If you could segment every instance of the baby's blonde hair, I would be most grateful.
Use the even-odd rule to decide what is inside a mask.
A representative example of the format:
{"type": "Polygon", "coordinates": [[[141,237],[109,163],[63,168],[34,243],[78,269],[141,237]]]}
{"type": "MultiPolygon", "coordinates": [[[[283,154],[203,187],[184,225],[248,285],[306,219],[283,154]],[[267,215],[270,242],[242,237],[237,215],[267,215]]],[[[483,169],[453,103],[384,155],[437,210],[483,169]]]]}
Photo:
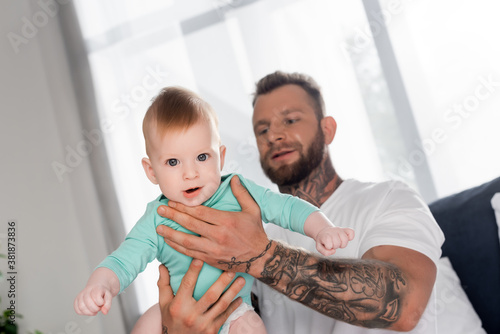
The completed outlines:
{"type": "Polygon", "coordinates": [[[152,132],[161,137],[169,130],[184,130],[200,121],[211,122],[216,132],[218,127],[218,119],[216,113],[210,105],[195,93],[185,88],[172,86],[163,88],[160,92],[153,100],[145,115],[143,122],[143,132],[146,144],[146,151],[149,155],[149,148],[152,137],[152,132]]]}

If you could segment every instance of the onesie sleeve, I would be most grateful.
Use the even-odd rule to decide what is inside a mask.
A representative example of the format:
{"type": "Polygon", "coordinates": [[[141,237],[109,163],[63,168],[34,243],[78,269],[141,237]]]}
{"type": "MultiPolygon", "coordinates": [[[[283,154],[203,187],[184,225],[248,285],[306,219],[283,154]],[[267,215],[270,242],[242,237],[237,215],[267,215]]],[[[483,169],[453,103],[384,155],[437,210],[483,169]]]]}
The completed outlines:
{"type": "Polygon", "coordinates": [[[260,207],[262,219],[265,223],[272,223],[292,231],[304,234],[304,224],[308,216],[314,212],[319,211],[319,209],[311,204],[297,197],[287,194],[278,193],[264,187],[258,185],[252,181],[239,176],[242,182],[260,207]]]}
{"type": "Polygon", "coordinates": [[[155,217],[156,207],[155,202],[149,203],[145,213],[128,234],[122,244],[111,254],[104,259],[96,268],[103,267],[110,269],[118,276],[120,283],[120,293],[131,284],[134,279],[146,268],[147,264],[156,258],[158,251],[155,217]]]}

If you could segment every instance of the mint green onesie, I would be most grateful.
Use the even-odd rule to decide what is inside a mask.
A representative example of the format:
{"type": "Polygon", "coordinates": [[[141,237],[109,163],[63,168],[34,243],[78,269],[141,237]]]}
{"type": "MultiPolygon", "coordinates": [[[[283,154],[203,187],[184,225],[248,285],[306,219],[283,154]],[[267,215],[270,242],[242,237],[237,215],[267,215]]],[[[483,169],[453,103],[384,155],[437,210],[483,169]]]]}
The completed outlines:
{"type": "MultiPolygon", "coordinates": [[[[170,283],[175,294],[179,287],[183,276],[187,271],[192,259],[176,251],[166,244],[163,238],[156,233],[156,226],[163,224],[177,230],[191,234],[195,234],[171,220],[158,216],[157,207],[168,204],[168,200],[163,194],[155,200],[149,203],[145,213],[132,229],[122,244],[97,267],[107,267],[115,272],[120,282],[120,293],[143,271],[149,262],[156,258],[168,268],[170,276],[170,283]]],[[[215,194],[202,205],[225,211],[241,211],[241,207],[232,193],[230,186],[230,180],[233,175],[237,175],[260,207],[263,221],[273,223],[290,230],[304,234],[303,226],[307,217],[319,209],[294,196],[277,193],[260,186],[249,180],[244,179],[241,175],[230,174],[222,177],[221,184],[215,194]]],[[[198,300],[218,278],[222,272],[221,270],[204,264],[195,288],[193,297],[198,300]]],[[[250,295],[254,277],[244,273],[237,273],[236,277],[243,276],[247,283],[238,295],[242,297],[243,301],[251,305],[250,295]]]]}

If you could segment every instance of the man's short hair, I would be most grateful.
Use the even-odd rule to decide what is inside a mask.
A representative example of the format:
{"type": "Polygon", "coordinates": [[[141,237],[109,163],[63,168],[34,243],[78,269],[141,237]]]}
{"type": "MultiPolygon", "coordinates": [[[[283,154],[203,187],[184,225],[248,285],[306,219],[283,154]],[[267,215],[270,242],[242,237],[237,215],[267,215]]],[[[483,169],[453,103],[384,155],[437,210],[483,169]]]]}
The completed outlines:
{"type": "Polygon", "coordinates": [[[254,107],[258,96],[267,94],[280,87],[292,84],[301,87],[311,98],[316,115],[319,121],[320,120],[325,117],[325,106],[320,87],[314,79],[306,74],[298,73],[288,73],[280,71],[276,71],[276,72],[269,74],[261,79],[257,83],[252,104],[254,107]]]}
{"type": "Polygon", "coordinates": [[[143,132],[146,143],[146,151],[148,151],[148,142],[150,141],[153,130],[156,135],[163,136],[168,130],[181,130],[186,129],[200,121],[212,122],[215,130],[218,126],[218,119],[216,114],[212,107],[204,100],[195,93],[187,89],[180,87],[173,86],[162,89],[157,96],[152,99],[152,103],[146,113],[143,122],[143,132]]]}

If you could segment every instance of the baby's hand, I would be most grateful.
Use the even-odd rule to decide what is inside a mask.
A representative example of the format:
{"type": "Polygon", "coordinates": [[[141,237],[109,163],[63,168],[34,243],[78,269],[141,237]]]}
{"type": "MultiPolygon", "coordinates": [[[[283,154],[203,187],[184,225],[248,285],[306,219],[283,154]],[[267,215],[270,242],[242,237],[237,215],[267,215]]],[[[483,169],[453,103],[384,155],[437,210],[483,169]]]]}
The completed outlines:
{"type": "Polygon", "coordinates": [[[337,248],[342,248],[346,247],[348,242],[354,238],[354,230],[349,228],[333,227],[326,227],[319,232],[316,237],[316,247],[318,251],[322,254],[326,256],[333,255],[337,248]]]}
{"type": "Polygon", "coordinates": [[[111,291],[103,285],[87,285],[78,295],[75,300],[74,304],[74,308],[77,314],[82,315],[95,316],[100,311],[106,315],[111,307],[112,295],[111,291]]]}

